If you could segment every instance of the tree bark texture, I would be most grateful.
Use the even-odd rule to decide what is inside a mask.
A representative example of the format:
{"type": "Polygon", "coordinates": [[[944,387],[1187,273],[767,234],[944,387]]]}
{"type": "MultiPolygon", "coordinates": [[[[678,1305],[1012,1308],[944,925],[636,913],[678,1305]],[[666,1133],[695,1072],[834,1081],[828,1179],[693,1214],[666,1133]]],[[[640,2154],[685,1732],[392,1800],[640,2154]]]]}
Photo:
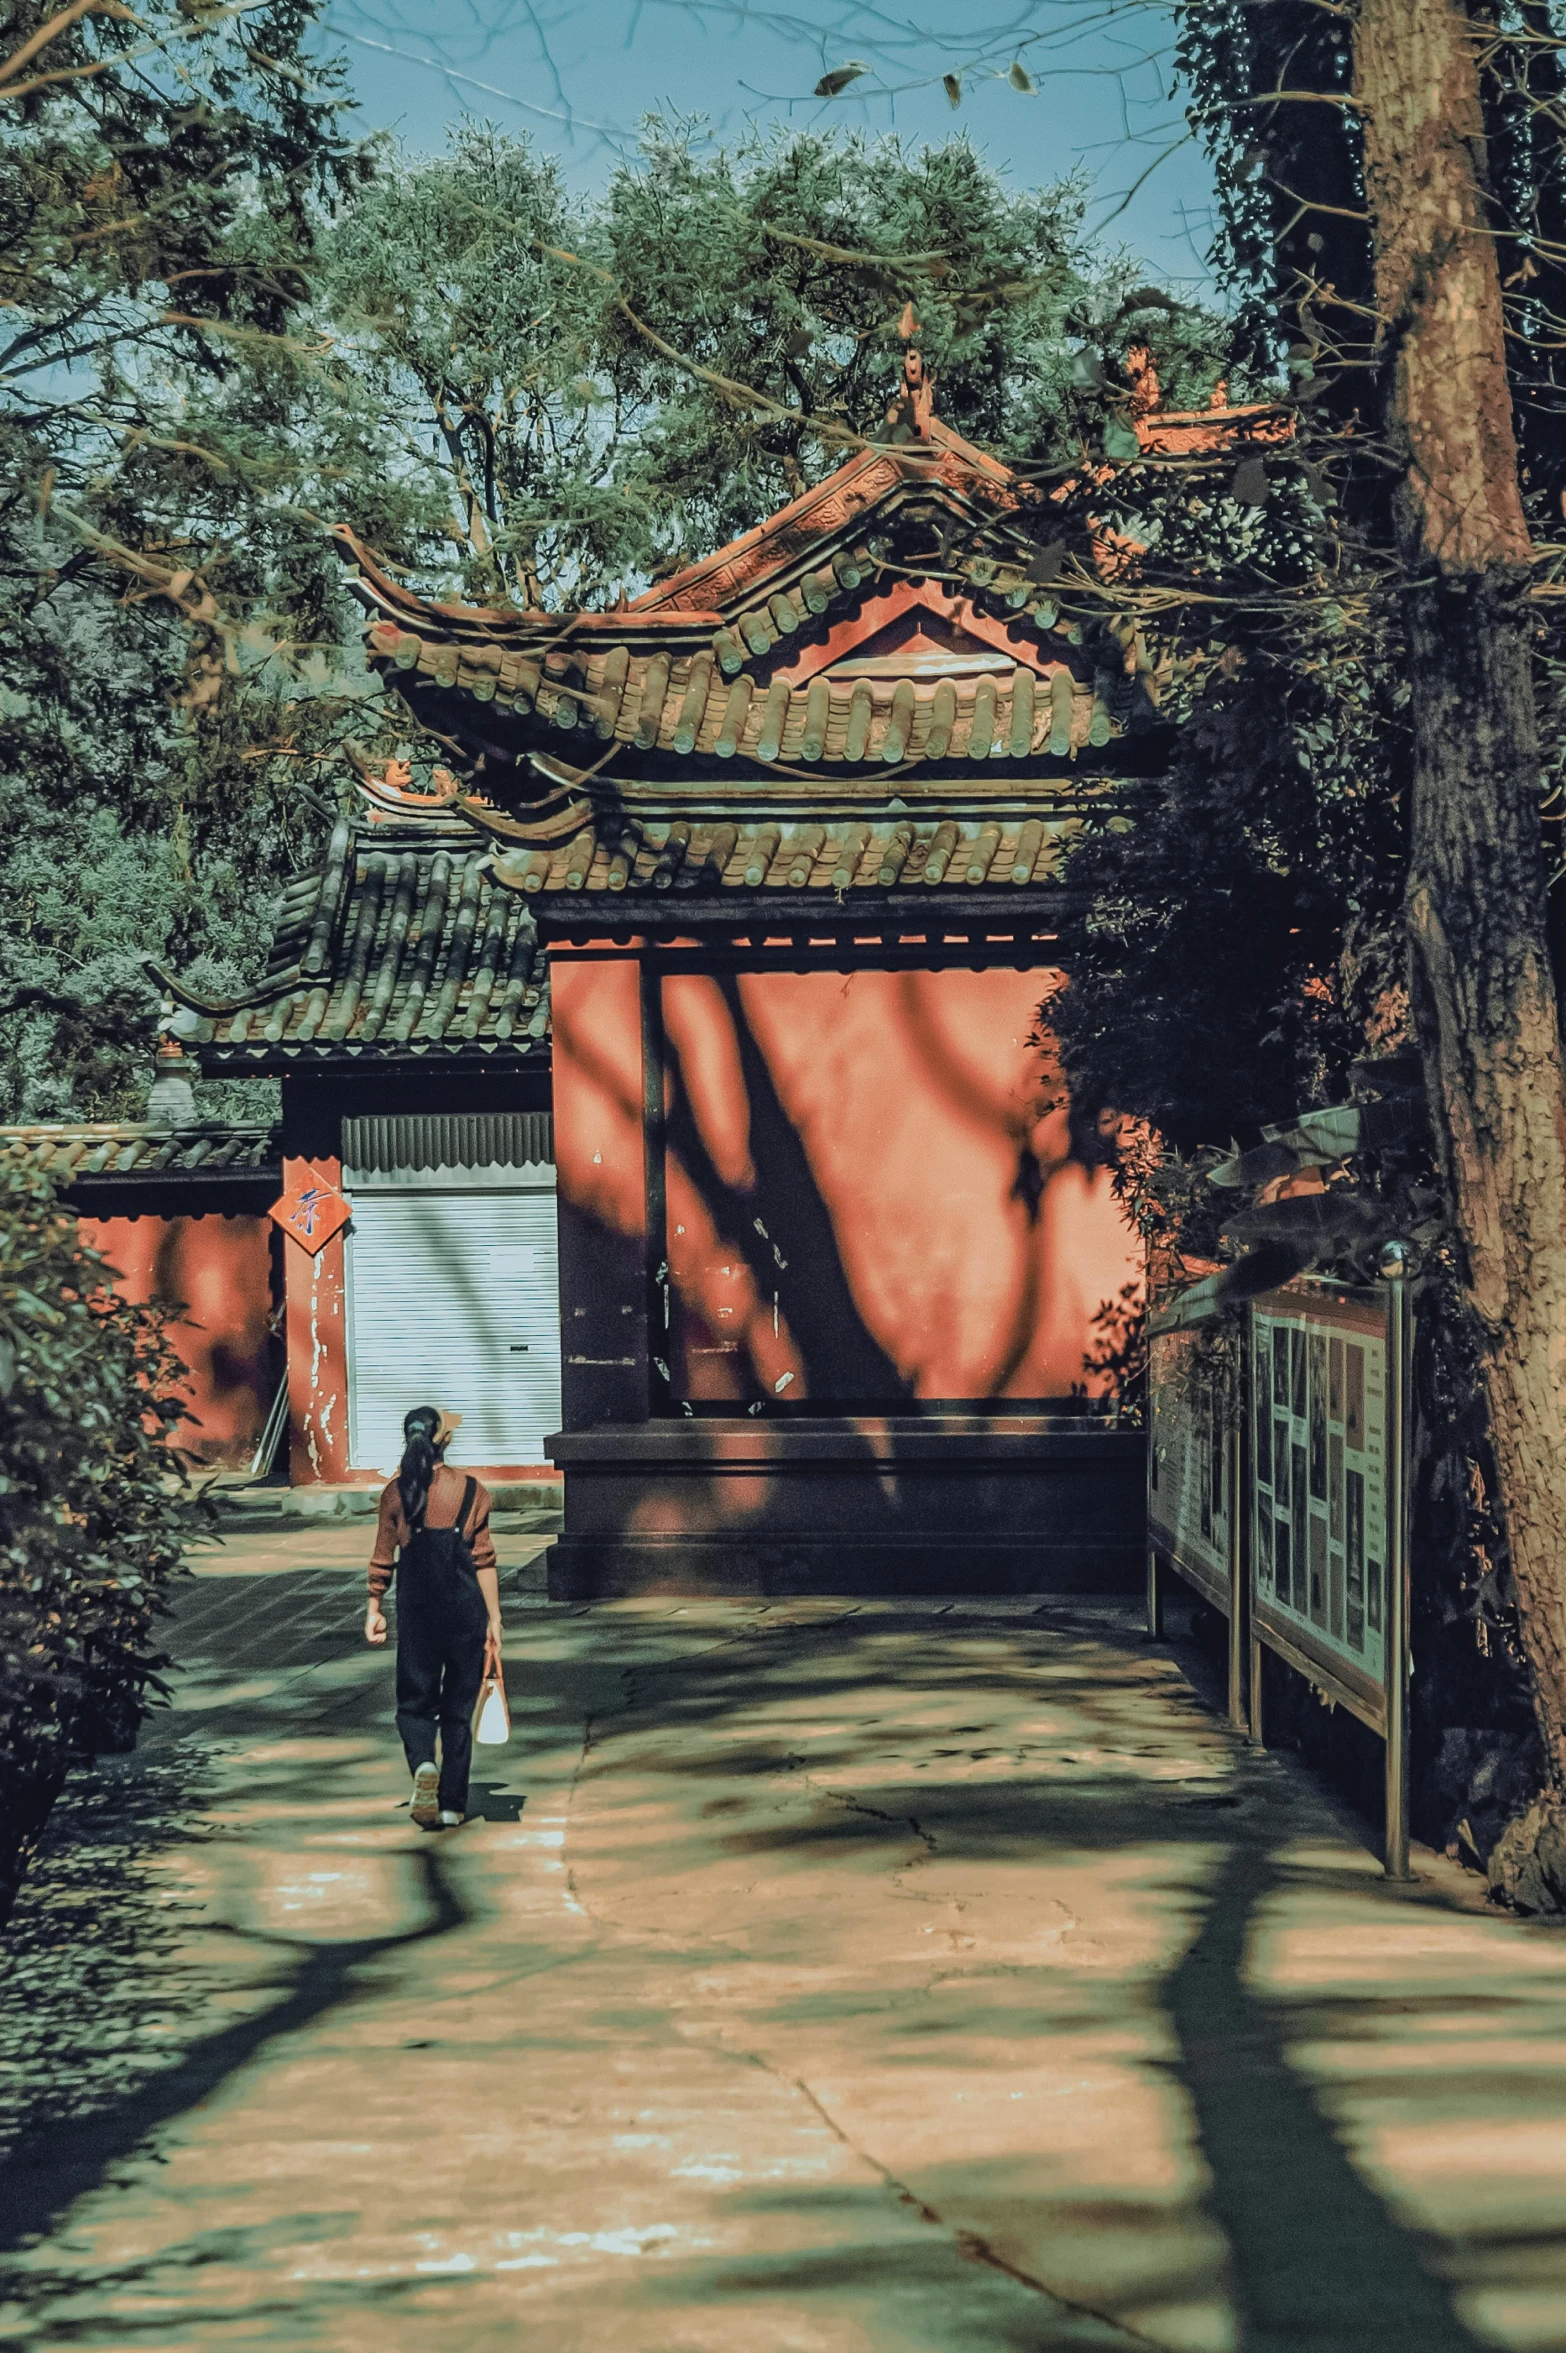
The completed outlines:
{"type": "Polygon", "coordinates": [[[1398,464],[1398,548],[1404,570],[1414,744],[1407,903],[1413,1001],[1450,1206],[1465,1251],[1468,1292],[1483,1331],[1489,1412],[1524,1639],[1555,1788],[1566,1792],[1566,1083],[1547,937],[1529,598],[1529,535],[1521,502],[1496,248],[1488,215],[1476,30],[1460,0],[1362,0],[1355,31],[1355,89],[1363,126],[1386,428],[1398,464]]]}

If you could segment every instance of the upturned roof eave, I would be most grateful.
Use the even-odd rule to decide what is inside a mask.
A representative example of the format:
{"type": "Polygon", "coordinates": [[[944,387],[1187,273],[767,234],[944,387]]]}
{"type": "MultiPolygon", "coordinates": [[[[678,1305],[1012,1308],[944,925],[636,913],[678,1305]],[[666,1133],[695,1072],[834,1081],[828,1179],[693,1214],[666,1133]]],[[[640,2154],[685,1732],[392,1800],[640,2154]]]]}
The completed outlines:
{"type": "MultiPolygon", "coordinates": [[[[1018,476],[1009,468],[935,418],[924,441],[870,444],[763,522],[630,600],[610,609],[483,606],[425,598],[396,581],[348,525],[338,525],[333,535],[354,572],[353,589],[365,606],[422,634],[507,648],[605,641],[675,651],[703,640],[770,593],[786,592],[822,561],[873,531],[876,517],[915,497],[937,494],[970,522],[994,522],[1018,501],[1018,476]],[[854,494],[878,475],[881,486],[856,502],[854,494]]],[[[1283,403],[1259,402],[1213,410],[1159,411],[1135,421],[1144,456],[1210,453],[1286,441],[1294,430],[1293,414],[1283,403]]]]}
{"type": "MultiPolygon", "coordinates": [[[[491,645],[533,645],[584,638],[635,639],[639,628],[662,644],[670,635],[668,624],[648,626],[647,617],[634,616],[629,606],[552,612],[542,608],[488,607],[427,599],[393,579],[347,524],[332,529],[339,553],[350,566],[349,590],[370,613],[380,613],[416,631],[422,623],[431,633],[491,645]]],[[[707,612],[685,611],[674,617],[680,628],[699,641],[725,618],[717,609],[707,612]]]]}
{"type": "Polygon", "coordinates": [[[893,512],[910,497],[936,494],[969,524],[995,521],[995,494],[1010,495],[1013,476],[953,434],[936,446],[873,446],[750,531],[621,606],[606,609],[489,607],[426,599],[394,580],[348,525],[338,525],[333,534],[355,575],[350,585],[362,604],[418,634],[511,649],[610,641],[635,648],[682,650],[687,640],[698,645],[765,597],[796,585],[810,572],[874,531],[877,517],[893,512]],[[882,488],[806,537],[800,536],[811,515],[850,498],[858,480],[879,473],[886,477],[882,488]],[[955,457],[988,495],[969,495],[951,464],[955,457]],[[723,592],[688,602],[691,591],[704,582],[723,592]]]}

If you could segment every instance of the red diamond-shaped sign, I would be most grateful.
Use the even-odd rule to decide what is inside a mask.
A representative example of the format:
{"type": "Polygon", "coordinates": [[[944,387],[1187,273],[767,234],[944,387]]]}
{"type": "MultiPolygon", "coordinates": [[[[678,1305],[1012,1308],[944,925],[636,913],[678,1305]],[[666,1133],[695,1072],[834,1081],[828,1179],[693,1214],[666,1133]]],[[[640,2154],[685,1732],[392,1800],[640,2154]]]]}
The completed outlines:
{"type": "Polygon", "coordinates": [[[338,1188],[307,1164],[268,1213],[287,1235],[312,1256],[317,1255],[324,1246],[347,1223],[351,1215],[350,1206],[338,1188]]]}

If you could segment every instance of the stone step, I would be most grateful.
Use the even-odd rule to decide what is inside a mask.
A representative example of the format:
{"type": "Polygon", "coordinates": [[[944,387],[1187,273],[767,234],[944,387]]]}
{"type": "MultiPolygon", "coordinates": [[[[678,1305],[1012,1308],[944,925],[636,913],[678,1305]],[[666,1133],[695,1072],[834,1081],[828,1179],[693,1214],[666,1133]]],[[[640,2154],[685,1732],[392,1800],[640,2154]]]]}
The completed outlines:
{"type": "MultiPolygon", "coordinates": [[[[335,1485],[291,1486],[269,1482],[227,1484],[219,1479],[209,1491],[223,1521],[248,1529],[281,1528],[299,1524],[372,1519],[378,1507],[380,1485],[335,1485]]],[[[560,1526],[564,1489],[558,1479],[500,1482],[489,1487],[493,1501],[492,1524],[498,1532],[553,1532],[560,1526]]]]}

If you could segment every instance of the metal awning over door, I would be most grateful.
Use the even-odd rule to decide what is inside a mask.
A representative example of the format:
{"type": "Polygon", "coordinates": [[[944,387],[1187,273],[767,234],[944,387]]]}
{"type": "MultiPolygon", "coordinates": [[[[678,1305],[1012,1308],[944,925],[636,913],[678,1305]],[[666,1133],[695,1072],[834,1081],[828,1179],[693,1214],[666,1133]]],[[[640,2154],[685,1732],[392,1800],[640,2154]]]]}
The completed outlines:
{"type": "Polygon", "coordinates": [[[495,1158],[497,1120],[441,1120],[437,1153],[425,1153],[407,1132],[423,1122],[347,1122],[344,1127],[403,1131],[393,1135],[345,1136],[344,1185],[354,1208],[346,1255],[351,1461],[355,1468],[393,1469],[401,1454],[403,1416],[415,1405],[430,1402],[464,1417],[450,1454],[457,1465],[516,1466],[544,1462],[543,1442],[560,1420],[560,1338],[553,1168],[533,1155],[545,1139],[529,1135],[516,1161],[495,1158]]]}

